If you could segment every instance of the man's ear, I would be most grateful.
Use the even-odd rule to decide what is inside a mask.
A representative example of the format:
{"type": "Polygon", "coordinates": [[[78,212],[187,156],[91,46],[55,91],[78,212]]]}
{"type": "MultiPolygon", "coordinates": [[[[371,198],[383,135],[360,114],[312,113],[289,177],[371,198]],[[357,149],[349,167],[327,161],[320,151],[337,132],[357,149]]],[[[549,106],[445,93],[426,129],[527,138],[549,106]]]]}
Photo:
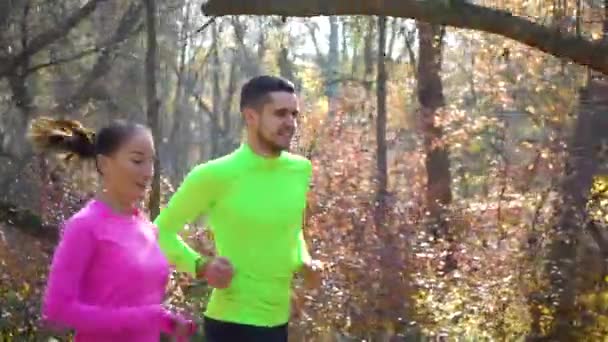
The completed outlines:
{"type": "Polygon", "coordinates": [[[243,118],[245,122],[245,124],[249,126],[253,124],[257,119],[257,112],[253,109],[248,107],[243,109],[243,118]]]}

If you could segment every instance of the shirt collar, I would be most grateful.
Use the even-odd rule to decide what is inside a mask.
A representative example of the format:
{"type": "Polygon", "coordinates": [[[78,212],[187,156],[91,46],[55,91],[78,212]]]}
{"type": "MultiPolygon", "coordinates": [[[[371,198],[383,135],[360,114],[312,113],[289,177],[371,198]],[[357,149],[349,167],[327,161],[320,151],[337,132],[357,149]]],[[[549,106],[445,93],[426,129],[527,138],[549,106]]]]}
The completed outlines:
{"type": "Polygon", "coordinates": [[[236,152],[239,157],[243,159],[250,165],[255,167],[268,168],[272,168],[278,166],[284,160],[286,156],[286,152],[283,151],[278,157],[271,157],[263,156],[258,154],[246,143],[242,143],[239,148],[236,152]]]}
{"type": "Polygon", "coordinates": [[[95,207],[100,213],[104,218],[110,218],[110,217],[126,219],[139,218],[141,215],[141,211],[135,207],[130,214],[118,212],[112,208],[106,203],[98,199],[95,198],[91,200],[91,205],[95,207]]]}

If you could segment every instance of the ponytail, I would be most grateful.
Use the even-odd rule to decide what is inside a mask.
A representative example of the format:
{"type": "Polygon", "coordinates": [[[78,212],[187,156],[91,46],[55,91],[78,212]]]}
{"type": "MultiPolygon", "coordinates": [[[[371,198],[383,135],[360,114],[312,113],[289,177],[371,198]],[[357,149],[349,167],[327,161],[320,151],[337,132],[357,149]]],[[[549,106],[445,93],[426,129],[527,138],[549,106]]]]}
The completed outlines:
{"type": "Polygon", "coordinates": [[[96,157],[95,132],[83,126],[80,122],[73,120],[55,119],[47,117],[39,117],[32,121],[28,130],[27,135],[28,139],[32,144],[35,150],[42,152],[67,153],[66,161],[76,157],[83,159],[92,159],[96,157]]]}

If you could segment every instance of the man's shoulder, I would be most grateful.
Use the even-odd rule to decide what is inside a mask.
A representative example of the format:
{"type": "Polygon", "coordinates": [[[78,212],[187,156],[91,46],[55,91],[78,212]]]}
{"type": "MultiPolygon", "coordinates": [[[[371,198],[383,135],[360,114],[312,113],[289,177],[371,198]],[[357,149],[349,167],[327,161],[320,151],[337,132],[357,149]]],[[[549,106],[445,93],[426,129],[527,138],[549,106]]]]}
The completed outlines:
{"type": "Polygon", "coordinates": [[[236,159],[234,153],[231,153],[226,155],[205,161],[198,164],[190,171],[194,174],[203,175],[218,175],[216,176],[228,175],[230,171],[235,169],[236,159]]]}
{"type": "Polygon", "coordinates": [[[288,151],[284,152],[284,157],[289,160],[293,162],[298,163],[310,164],[311,162],[309,159],[304,156],[291,152],[286,152],[288,151]]]}
{"type": "Polygon", "coordinates": [[[312,164],[310,160],[304,156],[297,154],[289,152],[284,152],[284,157],[285,159],[290,165],[295,167],[304,169],[309,172],[312,170],[312,164]]]}
{"type": "Polygon", "coordinates": [[[198,165],[206,165],[207,167],[216,168],[222,168],[229,167],[235,164],[236,158],[236,154],[234,152],[218,157],[214,158],[200,164],[198,165]]]}

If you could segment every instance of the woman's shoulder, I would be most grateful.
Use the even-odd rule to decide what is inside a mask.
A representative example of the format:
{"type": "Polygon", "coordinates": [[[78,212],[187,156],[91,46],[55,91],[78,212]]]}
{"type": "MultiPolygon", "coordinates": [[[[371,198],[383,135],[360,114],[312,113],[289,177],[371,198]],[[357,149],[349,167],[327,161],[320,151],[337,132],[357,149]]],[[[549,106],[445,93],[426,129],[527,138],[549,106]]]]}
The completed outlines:
{"type": "Polygon", "coordinates": [[[99,211],[95,210],[94,201],[89,201],[80,209],[64,222],[63,228],[64,232],[69,229],[72,230],[87,231],[93,231],[100,221],[100,216],[99,211]]]}

